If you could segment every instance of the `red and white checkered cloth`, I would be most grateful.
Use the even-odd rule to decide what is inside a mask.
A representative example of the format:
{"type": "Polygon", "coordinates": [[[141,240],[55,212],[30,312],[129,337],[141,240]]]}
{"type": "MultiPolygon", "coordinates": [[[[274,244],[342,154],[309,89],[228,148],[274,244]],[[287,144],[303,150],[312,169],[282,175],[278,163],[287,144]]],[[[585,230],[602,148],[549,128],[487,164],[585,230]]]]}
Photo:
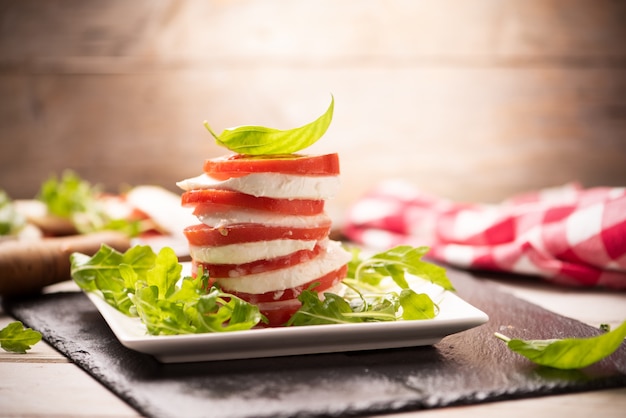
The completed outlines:
{"type": "Polygon", "coordinates": [[[497,271],[539,276],[553,282],[569,285],[626,289],[626,188],[601,187],[585,189],[576,184],[569,184],[559,187],[516,196],[497,205],[475,204],[463,204],[423,194],[408,182],[391,180],[380,184],[355,203],[347,213],[343,233],[353,241],[375,249],[384,249],[401,244],[431,247],[428,257],[433,260],[468,269],[497,271]]]}

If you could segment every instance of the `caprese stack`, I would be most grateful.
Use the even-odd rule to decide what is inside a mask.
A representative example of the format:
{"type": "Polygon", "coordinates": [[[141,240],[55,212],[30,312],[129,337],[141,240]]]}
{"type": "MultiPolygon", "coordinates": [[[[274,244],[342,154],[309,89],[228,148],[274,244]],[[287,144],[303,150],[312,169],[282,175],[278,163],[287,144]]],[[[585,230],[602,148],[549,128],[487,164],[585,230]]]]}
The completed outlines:
{"type": "Polygon", "coordinates": [[[211,283],[216,282],[222,289],[258,306],[269,321],[270,327],[284,324],[300,306],[297,296],[304,290],[315,284],[314,290],[321,294],[338,286],[346,274],[347,263],[352,257],[338,242],[328,239],[332,221],[324,209],[325,201],[335,195],[339,186],[339,162],[337,154],[315,155],[301,155],[297,154],[252,156],[239,154],[206,160],[203,167],[203,175],[176,183],[183,190],[182,205],[194,208],[194,214],[201,223],[185,228],[184,233],[188,241],[194,272],[200,265],[208,272],[211,283]]]}

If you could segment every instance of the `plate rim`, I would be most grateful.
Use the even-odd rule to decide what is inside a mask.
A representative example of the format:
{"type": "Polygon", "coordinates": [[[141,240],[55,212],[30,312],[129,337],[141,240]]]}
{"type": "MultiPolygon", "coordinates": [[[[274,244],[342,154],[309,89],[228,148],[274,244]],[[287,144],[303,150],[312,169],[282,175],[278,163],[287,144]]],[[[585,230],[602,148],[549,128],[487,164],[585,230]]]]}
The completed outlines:
{"type": "Polygon", "coordinates": [[[95,306],[119,342],[127,348],[153,356],[162,363],[172,363],[268,357],[391,348],[431,345],[436,343],[446,336],[476,327],[488,322],[489,318],[486,313],[470,304],[451,291],[444,291],[441,303],[442,309],[439,315],[432,319],[404,321],[317,325],[265,328],[218,333],[187,334],[181,335],[136,335],[139,330],[145,331],[145,325],[136,317],[129,317],[110,305],[96,292],[84,292],[95,306]],[[361,339],[372,335],[384,336],[389,339],[382,341],[374,338],[365,342],[361,339]],[[451,308],[458,308],[464,315],[451,314],[451,308]],[[260,348],[249,348],[256,344],[260,344],[260,348]],[[448,310],[442,317],[444,306],[448,310]],[[134,335],[129,329],[135,329],[134,335]]]}

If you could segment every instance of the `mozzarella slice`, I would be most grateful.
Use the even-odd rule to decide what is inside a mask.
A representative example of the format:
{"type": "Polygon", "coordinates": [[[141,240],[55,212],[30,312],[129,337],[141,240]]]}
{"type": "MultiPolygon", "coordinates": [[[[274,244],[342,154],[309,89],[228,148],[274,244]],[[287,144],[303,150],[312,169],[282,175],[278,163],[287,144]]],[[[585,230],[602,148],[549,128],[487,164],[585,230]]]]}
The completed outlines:
{"type": "Polygon", "coordinates": [[[192,209],[181,206],[181,200],[180,196],[164,189],[158,186],[150,186],[147,185],[134,187],[126,195],[126,200],[131,206],[140,210],[149,216],[152,221],[162,230],[175,237],[184,240],[183,229],[187,226],[194,223],[194,216],[192,213],[192,209]]]}
{"type": "MultiPolygon", "coordinates": [[[[257,305],[261,311],[275,310],[286,309],[291,307],[300,306],[301,302],[296,298],[292,299],[272,301],[273,302],[262,302],[257,304],[257,305]]],[[[324,301],[324,293],[333,293],[338,295],[342,295],[345,290],[345,286],[341,282],[335,285],[318,293],[319,298],[324,301]]]]}
{"type": "Polygon", "coordinates": [[[288,255],[301,250],[312,250],[318,241],[312,240],[287,240],[277,240],[243,243],[213,247],[189,246],[191,258],[196,261],[211,264],[242,264],[265,259],[271,259],[288,255]]]}
{"type": "Polygon", "coordinates": [[[197,189],[212,189],[231,190],[259,197],[267,197],[281,199],[301,199],[324,200],[332,198],[339,189],[340,183],[339,176],[306,176],[275,173],[253,173],[240,177],[235,177],[222,181],[214,179],[206,174],[202,174],[196,177],[183,180],[176,183],[178,187],[186,191],[197,189]]]}
{"type": "Polygon", "coordinates": [[[223,212],[211,212],[196,214],[199,221],[211,227],[222,227],[234,224],[242,224],[247,223],[262,224],[266,226],[277,226],[297,228],[314,228],[319,226],[328,225],[331,221],[330,217],[324,213],[318,215],[304,216],[298,216],[288,215],[263,211],[242,209],[240,210],[234,210],[223,212]]]}
{"type": "Polygon", "coordinates": [[[324,253],[312,260],[282,269],[268,272],[248,275],[236,278],[230,278],[218,279],[217,281],[224,290],[244,293],[257,294],[261,294],[269,292],[277,292],[303,285],[338,269],[350,261],[352,257],[351,254],[342,248],[341,243],[334,241],[329,241],[325,253],[324,253]]]}

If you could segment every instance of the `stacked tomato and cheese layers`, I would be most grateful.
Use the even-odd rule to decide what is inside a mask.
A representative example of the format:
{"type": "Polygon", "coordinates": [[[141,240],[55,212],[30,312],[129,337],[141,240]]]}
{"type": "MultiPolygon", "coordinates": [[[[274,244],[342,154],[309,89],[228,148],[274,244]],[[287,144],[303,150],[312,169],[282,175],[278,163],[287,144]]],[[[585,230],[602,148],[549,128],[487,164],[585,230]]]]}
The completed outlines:
{"type": "Polygon", "coordinates": [[[314,290],[321,294],[338,286],[346,274],[347,264],[351,257],[338,242],[329,239],[331,220],[324,210],[324,202],[335,195],[339,186],[339,163],[337,154],[307,156],[294,154],[265,156],[247,156],[236,154],[204,161],[203,175],[176,183],[185,191],[182,196],[182,205],[194,208],[194,214],[201,223],[185,228],[194,272],[200,265],[207,270],[211,283],[216,282],[222,289],[258,306],[272,326],[283,325],[301,305],[297,298],[303,290],[315,284],[314,290]]]}

